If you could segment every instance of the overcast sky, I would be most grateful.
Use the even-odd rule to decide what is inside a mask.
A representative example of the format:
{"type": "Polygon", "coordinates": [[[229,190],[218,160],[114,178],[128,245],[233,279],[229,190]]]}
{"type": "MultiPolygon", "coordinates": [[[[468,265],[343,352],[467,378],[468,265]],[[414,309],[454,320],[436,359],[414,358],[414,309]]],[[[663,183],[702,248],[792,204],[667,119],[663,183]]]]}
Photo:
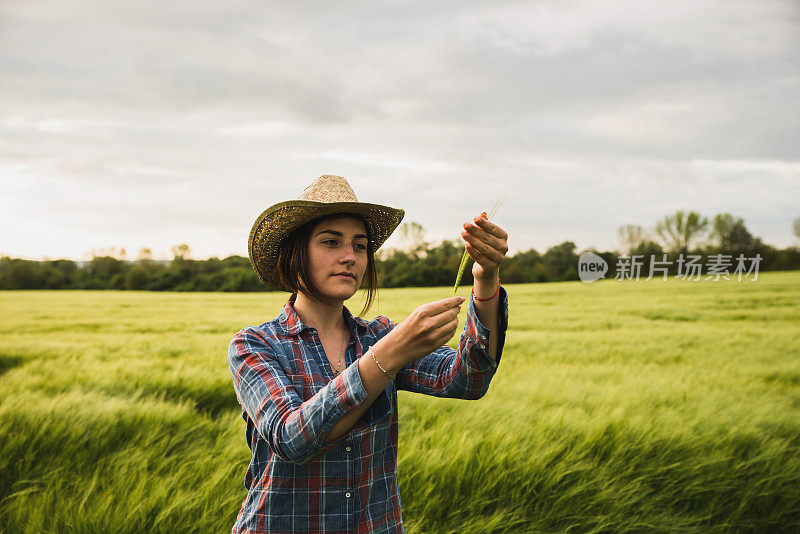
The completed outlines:
{"type": "Polygon", "coordinates": [[[406,209],[406,220],[422,223],[430,240],[458,238],[463,221],[490,207],[503,192],[509,195],[495,220],[509,232],[512,250],[540,250],[570,239],[582,248],[617,249],[617,227],[630,222],[648,227],[678,209],[742,216],[753,234],[780,248],[797,242],[790,227],[800,212],[800,5],[797,1],[587,2],[409,1],[397,2],[134,1],[3,0],[0,9],[0,253],[16,257],[81,259],[94,248],[124,247],[131,259],[142,246],[167,259],[172,245],[188,242],[195,258],[247,253],[247,238],[254,219],[272,203],[294,198],[321,173],[346,176],[360,199],[406,209]]]}

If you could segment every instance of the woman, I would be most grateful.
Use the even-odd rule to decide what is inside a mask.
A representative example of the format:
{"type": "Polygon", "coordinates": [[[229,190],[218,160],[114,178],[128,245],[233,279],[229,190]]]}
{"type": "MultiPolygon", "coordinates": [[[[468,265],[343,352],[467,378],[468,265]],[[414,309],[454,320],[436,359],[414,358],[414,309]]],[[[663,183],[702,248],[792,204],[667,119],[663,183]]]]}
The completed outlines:
{"type": "Polygon", "coordinates": [[[405,212],[391,207],[358,202],[346,179],[335,176],[322,176],[308,186],[297,200],[274,204],[258,217],[249,236],[249,256],[261,280],[292,295],[276,319],[237,331],[228,348],[228,359],[252,457],[243,481],[248,492],[231,532],[238,533],[275,532],[404,532],[396,466],[398,439],[397,389],[437,396],[477,399],[485,394],[499,362],[505,337],[508,309],[506,292],[499,284],[499,266],[507,250],[507,233],[481,216],[463,226],[466,249],[475,262],[472,270],[475,280],[464,330],[457,351],[444,344],[455,334],[464,297],[452,297],[421,305],[399,324],[381,315],[370,321],[353,316],[343,303],[354,295],[365,278],[367,297],[362,314],[369,308],[377,288],[374,254],[399,224],[405,212]]]}

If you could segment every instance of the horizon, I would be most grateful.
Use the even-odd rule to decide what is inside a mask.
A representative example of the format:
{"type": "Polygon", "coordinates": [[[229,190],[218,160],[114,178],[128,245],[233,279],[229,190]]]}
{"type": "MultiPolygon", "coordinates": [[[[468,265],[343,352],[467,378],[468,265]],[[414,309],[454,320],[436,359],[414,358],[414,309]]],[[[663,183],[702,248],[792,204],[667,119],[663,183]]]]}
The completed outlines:
{"type": "MultiPolygon", "coordinates": [[[[139,250],[132,253],[123,247],[115,250],[111,248],[100,249],[96,248],[83,254],[80,258],[47,256],[33,257],[25,257],[13,256],[0,250],[0,257],[6,257],[31,261],[45,261],[68,260],[80,263],[90,261],[94,257],[104,257],[109,256],[121,261],[134,262],[141,260],[137,256],[139,250]],[[120,254],[124,251],[124,255],[120,254]]],[[[232,253],[225,255],[213,255],[202,257],[196,257],[191,251],[191,244],[188,244],[190,251],[186,259],[192,260],[203,261],[215,258],[221,260],[233,256],[248,258],[248,253],[232,253]]],[[[579,254],[586,251],[621,254],[619,247],[605,249],[592,246],[581,247],[576,243],[575,253],[579,254]]],[[[565,242],[574,240],[567,239],[559,243],[555,243],[543,249],[535,247],[530,247],[523,249],[509,249],[507,256],[511,256],[529,251],[533,249],[542,254],[550,248],[555,247],[565,242]]],[[[172,252],[154,251],[150,248],[152,255],[151,259],[158,262],[171,262],[175,257],[172,252]],[[155,252],[162,252],[158,256],[155,252]]],[[[800,240],[782,247],[769,242],[762,239],[762,242],[779,250],[800,247],[800,240]]],[[[664,243],[656,237],[650,235],[645,237],[645,241],[652,241],[665,248],[664,243]]],[[[429,240],[428,244],[434,246],[440,244],[444,240],[429,240]]],[[[391,250],[399,248],[384,244],[380,250],[391,250]]],[[[701,246],[710,243],[710,239],[704,239],[699,242],[701,246]]],[[[755,234],[753,238],[760,238],[755,234]]],[[[456,240],[450,238],[451,242],[456,240]]]]}

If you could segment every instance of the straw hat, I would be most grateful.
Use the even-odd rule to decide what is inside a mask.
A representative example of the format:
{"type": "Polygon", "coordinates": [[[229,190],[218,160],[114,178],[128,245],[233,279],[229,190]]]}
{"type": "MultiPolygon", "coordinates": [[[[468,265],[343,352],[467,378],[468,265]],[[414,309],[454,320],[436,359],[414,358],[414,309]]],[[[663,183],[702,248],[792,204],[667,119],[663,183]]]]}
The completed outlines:
{"type": "Polygon", "coordinates": [[[362,216],[365,220],[373,251],[377,250],[393,232],[403,219],[404,210],[381,205],[359,202],[354,192],[345,178],[333,175],[323,175],[312,182],[300,195],[298,199],[276,203],[268,208],[259,215],[251,230],[248,243],[248,250],[250,261],[261,280],[277,289],[292,291],[281,284],[277,268],[279,247],[282,241],[293,231],[309,221],[332,214],[353,214],[362,216]]]}

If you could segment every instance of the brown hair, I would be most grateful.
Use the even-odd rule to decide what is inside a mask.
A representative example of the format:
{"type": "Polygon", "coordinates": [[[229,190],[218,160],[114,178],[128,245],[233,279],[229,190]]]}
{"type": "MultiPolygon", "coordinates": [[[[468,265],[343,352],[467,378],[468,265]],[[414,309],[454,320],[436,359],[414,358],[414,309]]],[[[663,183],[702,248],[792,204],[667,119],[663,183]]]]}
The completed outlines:
{"type": "Polygon", "coordinates": [[[316,301],[322,301],[324,297],[314,281],[309,268],[308,247],[311,232],[316,225],[326,220],[343,217],[355,217],[363,222],[367,235],[367,265],[362,282],[366,282],[366,301],[359,315],[366,313],[373,303],[377,293],[377,272],[374,257],[374,242],[369,228],[361,216],[353,214],[332,214],[308,222],[295,230],[280,244],[277,264],[279,277],[284,286],[293,290],[289,301],[294,302],[299,291],[316,301]],[[299,283],[302,278],[303,286],[299,283]]]}

